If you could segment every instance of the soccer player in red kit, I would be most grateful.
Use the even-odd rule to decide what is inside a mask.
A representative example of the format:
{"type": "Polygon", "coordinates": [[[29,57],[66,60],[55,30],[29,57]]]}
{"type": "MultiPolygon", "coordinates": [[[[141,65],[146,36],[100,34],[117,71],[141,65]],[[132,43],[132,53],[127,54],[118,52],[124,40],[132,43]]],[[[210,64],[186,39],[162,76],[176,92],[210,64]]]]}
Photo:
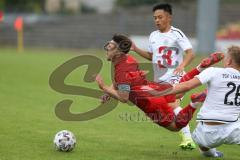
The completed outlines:
{"type": "MultiPolygon", "coordinates": [[[[97,75],[96,78],[96,82],[106,95],[102,99],[103,103],[108,100],[108,96],[112,97],[124,103],[125,103],[129,100],[133,103],[139,108],[149,117],[157,124],[169,130],[174,131],[178,131],[182,128],[186,126],[191,119],[196,108],[196,103],[203,102],[205,98],[206,94],[205,92],[191,96],[192,102],[182,110],[176,115],[175,114],[172,107],[167,104],[172,103],[176,101],[176,98],[180,98],[182,96],[175,95],[171,95],[156,97],[149,93],[149,88],[154,90],[163,92],[171,90],[172,86],[167,83],[157,83],[146,80],[145,73],[139,69],[138,63],[135,58],[127,54],[129,52],[131,45],[131,40],[127,37],[123,35],[115,34],[110,42],[107,43],[104,48],[107,52],[107,59],[113,63],[114,67],[114,73],[113,84],[110,86],[105,85],[101,76],[97,75]]],[[[182,81],[186,81],[194,77],[195,75],[200,73],[198,69],[193,69],[190,73],[185,75],[182,81]]],[[[220,58],[209,62],[210,64],[214,63],[220,60],[220,58]]],[[[204,63],[200,65],[204,67],[204,63]]]]}

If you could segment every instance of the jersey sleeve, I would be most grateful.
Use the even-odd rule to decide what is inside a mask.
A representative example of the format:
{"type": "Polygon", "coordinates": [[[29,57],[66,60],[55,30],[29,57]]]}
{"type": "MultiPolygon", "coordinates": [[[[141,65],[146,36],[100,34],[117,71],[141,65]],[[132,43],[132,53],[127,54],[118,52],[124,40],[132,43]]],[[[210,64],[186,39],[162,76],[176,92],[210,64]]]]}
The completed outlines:
{"type": "Polygon", "coordinates": [[[131,90],[131,83],[127,77],[128,73],[129,72],[119,72],[116,77],[115,80],[116,84],[116,88],[120,91],[130,92],[131,90]]]}
{"type": "Polygon", "coordinates": [[[216,71],[215,70],[213,67],[209,67],[211,68],[208,68],[201,72],[199,75],[195,76],[195,77],[199,79],[202,84],[205,84],[209,82],[214,76],[216,71]]]}
{"type": "Polygon", "coordinates": [[[179,31],[180,36],[179,34],[177,41],[178,45],[182,48],[183,51],[185,51],[189,49],[192,49],[192,46],[189,40],[185,35],[184,33],[179,31]]]}
{"type": "Polygon", "coordinates": [[[128,72],[120,72],[116,74],[115,80],[117,87],[119,84],[123,84],[130,85],[131,82],[127,79],[128,72]]]}

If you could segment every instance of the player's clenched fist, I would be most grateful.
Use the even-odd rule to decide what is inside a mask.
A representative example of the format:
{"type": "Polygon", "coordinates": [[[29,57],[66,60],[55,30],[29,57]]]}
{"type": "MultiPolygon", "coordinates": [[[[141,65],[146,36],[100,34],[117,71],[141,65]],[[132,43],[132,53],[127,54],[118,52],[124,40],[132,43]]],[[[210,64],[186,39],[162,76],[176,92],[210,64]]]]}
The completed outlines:
{"type": "Polygon", "coordinates": [[[101,103],[103,104],[110,100],[110,96],[107,94],[105,94],[101,96],[100,99],[101,103]]]}

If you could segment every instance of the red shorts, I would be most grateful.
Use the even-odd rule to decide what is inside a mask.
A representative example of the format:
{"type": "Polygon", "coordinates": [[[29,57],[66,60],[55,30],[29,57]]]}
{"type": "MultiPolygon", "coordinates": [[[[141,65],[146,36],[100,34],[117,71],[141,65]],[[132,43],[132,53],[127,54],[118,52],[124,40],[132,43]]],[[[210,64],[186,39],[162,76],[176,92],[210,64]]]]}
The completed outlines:
{"type": "Polygon", "coordinates": [[[166,127],[170,125],[174,120],[175,119],[175,115],[172,107],[168,105],[168,104],[165,98],[163,97],[155,97],[157,98],[153,98],[149,99],[149,102],[144,111],[147,116],[155,123],[156,123],[161,126],[166,127]]]}
{"type": "MultiPolygon", "coordinates": [[[[161,83],[152,82],[148,82],[147,86],[149,86],[149,87],[154,89],[158,91],[163,91],[172,89],[173,87],[171,84],[163,82],[161,83]]],[[[176,101],[176,95],[165,95],[167,96],[163,96],[166,100],[168,103],[172,103],[176,101]]]]}
{"type": "MultiPolygon", "coordinates": [[[[142,91],[142,86],[135,86],[130,94],[130,100],[142,110],[144,111],[146,115],[150,118],[156,123],[161,126],[167,127],[168,126],[174,121],[175,117],[175,115],[173,111],[173,108],[167,104],[170,103],[175,102],[176,98],[175,95],[171,95],[159,97],[155,97],[147,92],[143,90],[142,91]]],[[[146,84],[150,87],[154,89],[161,90],[161,91],[165,89],[163,85],[156,83],[153,82],[146,84]]],[[[165,87],[168,88],[169,88],[169,86],[165,87]]]]}

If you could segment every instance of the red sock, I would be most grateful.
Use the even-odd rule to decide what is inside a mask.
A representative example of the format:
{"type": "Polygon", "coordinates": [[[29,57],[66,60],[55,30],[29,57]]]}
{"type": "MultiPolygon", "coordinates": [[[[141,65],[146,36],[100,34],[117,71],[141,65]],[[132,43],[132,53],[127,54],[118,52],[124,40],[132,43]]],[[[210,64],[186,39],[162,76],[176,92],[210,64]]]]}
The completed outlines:
{"type": "Polygon", "coordinates": [[[194,113],[196,109],[194,108],[189,104],[189,105],[181,110],[176,117],[175,123],[177,128],[181,129],[182,128],[186,126],[187,126],[187,125],[192,118],[194,113]]]}
{"type": "Polygon", "coordinates": [[[198,68],[194,68],[194,69],[188,72],[180,79],[180,83],[183,82],[187,81],[194,78],[194,76],[198,75],[200,72],[196,69],[198,68]]]}

